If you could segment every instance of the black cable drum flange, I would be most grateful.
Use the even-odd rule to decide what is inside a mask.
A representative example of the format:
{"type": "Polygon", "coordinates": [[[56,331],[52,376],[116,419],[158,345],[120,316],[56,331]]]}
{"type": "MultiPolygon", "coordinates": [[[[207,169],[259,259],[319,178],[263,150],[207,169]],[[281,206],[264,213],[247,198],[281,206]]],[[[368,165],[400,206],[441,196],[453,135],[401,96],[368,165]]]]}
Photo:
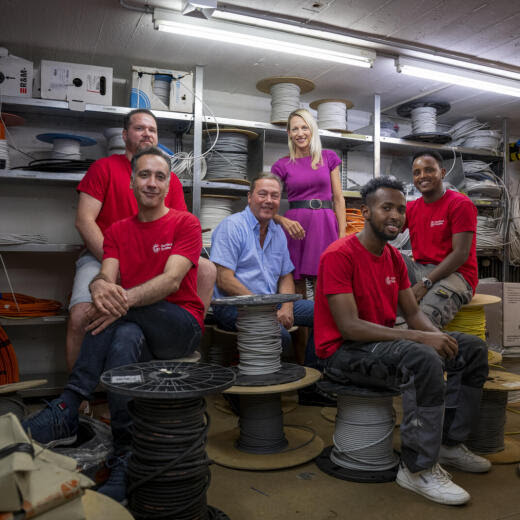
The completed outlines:
{"type": "Polygon", "coordinates": [[[108,391],[134,397],[129,404],[129,410],[133,420],[132,435],[132,453],[128,465],[128,489],[129,507],[136,519],[197,520],[226,520],[227,516],[215,508],[206,506],[206,492],[210,483],[209,459],[206,454],[205,447],[210,420],[206,410],[204,395],[219,392],[233,385],[236,376],[231,369],[209,364],[179,362],[173,361],[155,361],[124,366],[105,372],[101,377],[101,383],[108,391]]]}

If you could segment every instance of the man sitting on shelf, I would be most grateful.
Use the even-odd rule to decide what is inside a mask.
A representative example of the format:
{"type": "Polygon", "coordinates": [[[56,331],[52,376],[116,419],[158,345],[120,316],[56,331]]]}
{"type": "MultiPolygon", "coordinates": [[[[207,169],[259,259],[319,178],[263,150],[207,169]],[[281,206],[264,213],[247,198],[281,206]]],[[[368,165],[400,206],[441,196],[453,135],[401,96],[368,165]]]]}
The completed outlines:
{"type": "Polygon", "coordinates": [[[456,332],[448,334],[440,332],[420,309],[410,285],[405,264],[399,252],[387,243],[396,237],[404,223],[406,203],[401,182],[386,177],[372,179],[362,190],[362,211],[365,221],[363,231],[339,240],[329,246],[320,259],[315,306],[315,335],[317,356],[322,359],[325,374],[335,381],[399,389],[403,395],[403,418],[400,429],[402,449],[397,483],[434,501],[452,505],[466,503],[470,497],[467,492],[452,482],[449,475],[438,463],[446,464],[468,472],[487,472],[491,466],[489,461],[472,453],[463,444],[478,417],[482,388],[488,373],[486,344],[479,338],[456,332]],[[398,304],[408,325],[408,329],[393,328],[398,304]],[[444,371],[449,375],[445,384],[444,371]]]}
{"type": "MultiPolygon", "coordinates": [[[[137,206],[135,198],[130,187],[131,167],[130,162],[136,153],[158,144],[157,121],[152,112],[145,109],[136,109],[128,113],[124,118],[122,134],[126,150],[125,154],[116,154],[98,160],[91,166],[78,186],[79,198],[76,221],[76,226],[87,248],[77,261],[75,279],[69,308],[70,314],[67,333],[66,348],[67,364],[70,371],[78,355],[87,325],[87,317],[92,301],[88,286],[90,282],[99,271],[103,254],[103,236],[108,227],[119,220],[129,217],[137,213],[137,206]]],[[[216,271],[214,265],[206,259],[200,259],[198,282],[198,293],[205,306],[205,311],[209,307],[216,277],[216,271]]],[[[183,195],[182,186],[176,175],[171,175],[169,188],[165,201],[166,207],[182,211],[187,210],[183,195]]]]}
{"type": "Polygon", "coordinates": [[[412,173],[414,185],[422,194],[421,198],[408,202],[406,210],[406,225],[409,229],[414,261],[404,256],[413,292],[423,311],[437,327],[441,328],[451,321],[462,305],[467,303],[471,300],[478,282],[478,272],[476,254],[476,244],[477,210],[471,200],[466,196],[443,187],[443,180],[446,174],[440,154],[436,150],[417,153],[413,159],[412,173]]]}
{"type": "MultiPolygon", "coordinates": [[[[253,180],[248,196],[248,206],[244,211],[229,216],[222,221],[213,232],[210,258],[217,266],[217,281],[215,289],[215,297],[258,294],[295,293],[295,287],[292,272],[294,268],[289,255],[286,238],[282,228],[272,220],[279,208],[282,191],[282,184],[278,176],[266,172],[253,180]]],[[[313,327],[313,302],[309,300],[283,303],[277,313],[281,326],[283,351],[288,352],[290,345],[290,336],[288,330],[294,325],[313,327]]],[[[218,326],[224,330],[236,330],[237,307],[220,305],[213,308],[218,326]]],[[[314,348],[313,338],[311,333],[306,351],[312,355],[314,348]]]]}
{"type": "MultiPolygon", "coordinates": [[[[94,306],[88,316],[90,323],[78,357],[63,393],[36,415],[24,421],[23,425],[36,441],[48,446],[74,443],[78,427],[78,408],[83,399],[89,399],[97,387],[101,374],[109,369],[151,358],[170,359],[182,357],[193,353],[199,343],[203,326],[204,307],[197,293],[197,267],[202,244],[200,222],[189,212],[170,209],[164,203],[170,181],[170,162],[157,148],[149,148],[135,154],[132,160],[132,176],[131,185],[138,205],[138,214],[115,223],[106,230],[103,246],[103,259],[100,271],[89,284],[94,306]]],[[[127,407],[128,398],[108,393],[115,452],[118,458],[111,472],[110,479],[98,491],[121,501],[125,498],[125,475],[130,443],[129,427],[131,422],[127,407]]]]}

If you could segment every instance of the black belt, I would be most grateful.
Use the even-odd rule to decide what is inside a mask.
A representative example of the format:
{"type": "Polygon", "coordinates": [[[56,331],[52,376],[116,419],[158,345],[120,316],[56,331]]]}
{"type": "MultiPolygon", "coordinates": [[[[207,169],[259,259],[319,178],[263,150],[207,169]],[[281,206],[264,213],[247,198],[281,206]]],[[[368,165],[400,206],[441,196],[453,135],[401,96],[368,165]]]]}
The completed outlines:
{"type": "Polygon", "coordinates": [[[312,209],[316,210],[317,209],[332,209],[333,207],[332,200],[309,199],[311,200],[298,200],[289,202],[290,209],[297,209],[301,208],[312,209]]]}

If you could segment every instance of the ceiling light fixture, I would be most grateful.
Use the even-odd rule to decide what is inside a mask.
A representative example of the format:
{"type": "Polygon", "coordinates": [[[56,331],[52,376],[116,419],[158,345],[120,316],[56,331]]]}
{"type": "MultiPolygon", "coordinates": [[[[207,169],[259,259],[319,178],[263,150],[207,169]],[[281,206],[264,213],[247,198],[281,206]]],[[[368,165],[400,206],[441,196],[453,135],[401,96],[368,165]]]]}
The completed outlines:
{"type": "Polygon", "coordinates": [[[416,77],[477,89],[516,97],[520,97],[520,81],[494,75],[487,74],[459,67],[454,67],[442,64],[414,59],[400,56],[396,61],[396,68],[398,72],[416,77]]]}
{"type": "Polygon", "coordinates": [[[153,16],[155,28],[161,31],[165,31],[184,36],[193,37],[234,44],[298,56],[367,68],[371,68],[376,56],[374,51],[336,43],[316,38],[312,38],[270,29],[218,20],[205,20],[189,18],[164,9],[155,8],[153,16]]]}

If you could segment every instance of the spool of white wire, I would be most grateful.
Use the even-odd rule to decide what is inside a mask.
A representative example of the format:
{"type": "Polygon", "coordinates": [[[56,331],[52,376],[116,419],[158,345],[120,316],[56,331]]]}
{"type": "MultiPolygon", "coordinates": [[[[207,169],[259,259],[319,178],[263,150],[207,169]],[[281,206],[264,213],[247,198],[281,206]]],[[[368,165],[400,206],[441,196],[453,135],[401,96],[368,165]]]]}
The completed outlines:
{"type": "Polygon", "coordinates": [[[347,109],[353,108],[353,104],[351,101],[344,99],[322,99],[311,102],[310,107],[318,111],[318,127],[321,129],[333,131],[347,131],[347,109]]]}
{"type": "Polygon", "coordinates": [[[170,84],[172,79],[169,75],[159,74],[155,74],[152,88],[155,95],[169,108],[170,90],[170,84]]]}
{"type": "Polygon", "coordinates": [[[122,135],[123,128],[119,127],[113,127],[104,129],[103,134],[107,141],[107,149],[108,155],[117,154],[121,154],[125,153],[125,144],[122,135]]]}
{"type": "Polygon", "coordinates": [[[300,108],[300,95],[307,93],[314,89],[314,83],[303,78],[295,77],[274,77],[264,79],[257,83],[257,89],[272,96],[271,103],[271,114],[270,121],[274,124],[286,124],[288,117],[292,111],[300,108]]]}
{"type": "Polygon", "coordinates": [[[4,169],[7,170],[9,169],[9,160],[8,145],[7,140],[3,139],[0,139],[0,170],[4,169]]]}
{"type": "Polygon", "coordinates": [[[435,133],[437,130],[437,111],[435,107],[419,107],[412,109],[411,113],[412,125],[412,134],[431,133],[435,133]]]}
{"type": "Polygon", "coordinates": [[[491,152],[497,152],[499,145],[501,141],[501,133],[493,130],[476,130],[471,133],[463,142],[463,146],[470,148],[474,148],[482,150],[487,150],[491,152]]]}
{"type": "Polygon", "coordinates": [[[54,140],[53,144],[52,159],[59,159],[80,160],[81,156],[80,147],[80,143],[76,140],[72,139],[60,138],[54,140]]]}
{"type": "Polygon", "coordinates": [[[232,214],[232,210],[233,202],[240,197],[221,195],[202,195],[201,200],[200,221],[203,232],[202,235],[203,247],[211,247],[211,236],[214,230],[223,219],[232,214]]]}

